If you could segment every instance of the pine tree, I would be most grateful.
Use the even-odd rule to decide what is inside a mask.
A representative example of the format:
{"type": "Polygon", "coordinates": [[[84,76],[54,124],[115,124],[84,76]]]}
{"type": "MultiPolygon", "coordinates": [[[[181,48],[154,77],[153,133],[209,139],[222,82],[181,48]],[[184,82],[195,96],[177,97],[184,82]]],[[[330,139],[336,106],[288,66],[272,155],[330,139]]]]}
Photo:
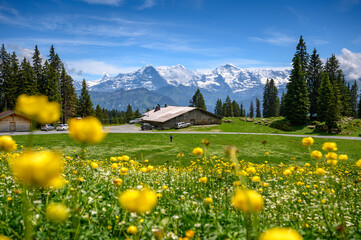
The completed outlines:
{"type": "Polygon", "coordinates": [[[342,110],[341,115],[344,116],[352,116],[351,96],[350,89],[348,85],[347,86],[341,69],[340,71],[339,69],[337,79],[338,84],[340,87],[341,94],[342,110]]]}
{"type": "Polygon", "coordinates": [[[10,67],[10,57],[6,50],[4,46],[4,44],[3,43],[0,52],[0,101],[1,105],[0,106],[0,111],[1,111],[8,108],[8,101],[6,91],[7,93],[7,82],[9,81],[10,67]]]}
{"type": "Polygon", "coordinates": [[[214,113],[220,116],[224,115],[223,114],[223,110],[222,107],[223,103],[222,103],[221,99],[217,99],[216,105],[214,111],[214,113]]]}
{"type": "Polygon", "coordinates": [[[299,42],[296,48],[296,55],[298,55],[300,59],[301,69],[301,71],[306,72],[308,65],[309,54],[307,52],[306,44],[301,34],[299,41],[299,42]]]}
{"type": "Polygon", "coordinates": [[[287,92],[285,96],[285,117],[294,125],[304,125],[307,121],[307,117],[309,106],[309,100],[308,95],[307,86],[304,74],[301,68],[301,60],[298,54],[295,54],[295,56],[293,59],[293,68],[291,74],[289,83],[287,85],[287,92]]]}
{"type": "Polygon", "coordinates": [[[78,115],[82,117],[90,116],[94,115],[94,111],[92,102],[88,91],[85,79],[83,79],[82,84],[81,94],[79,98],[78,105],[78,115]]]}
{"type": "Polygon", "coordinates": [[[225,101],[226,111],[226,115],[223,116],[229,117],[233,117],[234,115],[233,109],[232,102],[229,96],[227,94],[227,97],[225,101]]]}
{"type": "Polygon", "coordinates": [[[5,105],[7,109],[12,109],[15,107],[15,103],[17,98],[21,93],[19,90],[19,86],[21,86],[21,77],[19,67],[19,63],[16,55],[14,51],[10,57],[10,61],[7,78],[5,78],[4,87],[5,95],[5,105]]]}
{"type": "Polygon", "coordinates": [[[44,74],[45,82],[43,82],[44,86],[44,94],[48,97],[50,101],[55,101],[60,102],[60,80],[61,62],[59,56],[55,52],[53,45],[52,44],[50,51],[50,53],[48,61],[48,66],[45,62],[44,68],[46,68],[44,72],[44,74]]]}
{"type": "Polygon", "coordinates": [[[267,118],[272,117],[277,117],[279,114],[279,100],[277,87],[276,87],[273,79],[269,80],[268,79],[264,88],[263,103],[263,117],[267,118]]]}
{"type": "Polygon", "coordinates": [[[340,82],[342,81],[339,77],[339,68],[340,66],[335,54],[331,54],[333,55],[328,59],[327,60],[325,66],[325,70],[328,74],[331,85],[332,84],[334,96],[335,106],[335,113],[339,119],[343,111],[342,97],[341,92],[341,85],[344,84],[340,82]]]}
{"type": "Polygon", "coordinates": [[[35,76],[36,81],[38,89],[38,92],[42,94],[44,93],[43,76],[42,59],[39,51],[37,46],[36,44],[34,51],[34,53],[32,57],[33,63],[33,69],[35,76]]]}
{"type": "Polygon", "coordinates": [[[245,117],[245,112],[242,102],[240,106],[240,111],[241,115],[239,116],[244,117],[245,117]]]}
{"type": "Polygon", "coordinates": [[[253,118],[254,116],[254,110],[253,101],[251,101],[250,106],[250,110],[249,114],[250,118],[253,118]]]}
{"type": "Polygon", "coordinates": [[[241,115],[240,108],[238,104],[234,99],[232,102],[232,106],[234,117],[240,117],[241,115]]]}
{"type": "Polygon", "coordinates": [[[316,49],[314,49],[309,62],[307,69],[307,75],[306,75],[309,94],[310,107],[309,111],[311,119],[312,118],[317,114],[317,102],[319,95],[319,89],[321,82],[322,70],[323,72],[322,62],[316,49]]]}
{"type": "Polygon", "coordinates": [[[33,95],[37,94],[37,87],[35,78],[35,74],[30,64],[25,57],[24,58],[21,64],[20,77],[19,75],[20,80],[18,83],[16,97],[21,94],[33,95]]]}
{"type": "Polygon", "coordinates": [[[134,117],[137,118],[141,118],[142,116],[138,108],[137,108],[135,112],[134,113],[134,117]]]}
{"type": "Polygon", "coordinates": [[[318,101],[318,119],[321,121],[325,121],[327,126],[331,128],[335,127],[338,119],[338,115],[336,113],[337,110],[335,104],[335,95],[333,91],[333,87],[329,80],[328,73],[324,72],[322,76],[321,85],[319,91],[320,95],[318,101]]]}
{"type": "Polygon", "coordinates": [[[126,118],[126,122],[128,122],[133,119],[134,119],[134,114],[132,108],[130,104],[128,104],[126,113],[125,114],[126,118]]]}
{"type": "Polygon", "coordinates": [[[190,101],[190,105],[188,106],[192,107],[196,107],[201,108],[205,110],[206,110],[205,100],[204,99],[202,94],[201,93],[199,88],[198,88],[190,101]]]}
{"type": "Polygon", "coordinates": [[[285,116],[285,112],[284,114],[285,110],[284,110],[285,108],[285,102],[284,104],[285,98],[285,94],[283,91],[281,98],[280,107],[279,116],[285,116]]]}
{"type": "Polygon", "coordinates": [[[95,115],[101,122],[102,123],[104,124],[104,116],[103,111],[100,106],[98,103],[95,109],[95,115]]]}
{"type": "Polygon", "coordinates": [[[63,123],[67,122],[69,118],[74,117],[76,116],[77,100],[77,96],[75,92],[75,88],[73,83],[73,79],[66,72],[64,65],[62,65],[62,69],[60,77],[60,82],[61,100],[62,116],[61,118],[63,123]]]}
{"type": "Polygon", "coordinates": [[[350,91],[351,103],[352,113],[352,117],[357,117],[357,112],[358,108],[357,110],[358,98],[358,88],[356,80],[355,80],[354,84],[352,86],[350,91]]]}
{"type": "Polygon", "coordinates": [[[261,118],[261,112],[260,101],[257,97],[256,99],[256,118],[261,118]]]}

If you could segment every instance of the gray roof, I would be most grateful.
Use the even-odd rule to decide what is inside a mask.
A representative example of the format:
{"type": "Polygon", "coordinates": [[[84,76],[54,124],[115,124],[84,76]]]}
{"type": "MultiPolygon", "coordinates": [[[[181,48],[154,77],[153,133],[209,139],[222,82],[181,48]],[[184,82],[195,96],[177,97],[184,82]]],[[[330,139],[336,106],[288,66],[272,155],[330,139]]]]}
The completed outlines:
{"type": "Polygon", "coordinates": [[[160,122],[165,122],[176,117],[181,115],[187,112],[189,112],[198,108],[194,107],[189,107],[171,106],[167,106],[155,112],[154,109],[148,112],[144,113],[142,119],[143,121],[160,122]]]}

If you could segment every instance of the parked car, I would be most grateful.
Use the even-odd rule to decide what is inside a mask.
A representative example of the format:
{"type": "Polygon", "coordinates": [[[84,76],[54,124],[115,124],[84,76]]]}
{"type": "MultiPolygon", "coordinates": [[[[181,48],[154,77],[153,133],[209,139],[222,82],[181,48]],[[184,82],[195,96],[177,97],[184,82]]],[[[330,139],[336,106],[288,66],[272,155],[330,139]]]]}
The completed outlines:
{"type": "Polygon", "coordinates": [[[54,130],[55,129],[53,125],[49,124],[44,124],[46,125],[42,125],[41,128],[42,131],[47,131],[54,130]]]}
{"type": "Polygon", "coordinates": [[[153,130],[154,128],[154,126],[148,123],[143,123],[141,127],[141,130],[153,130]]]}
{"type": "Polygon", "coordinates": [[[141,123],[142,119],[140,118],[136,118],[134,119],[129,121],[129,124],[137,124],[141,123]]]}
{"type": "Polygon", "coordinates": [[[175,128],[179,129],[184,128],[191,126],[191,125],[192,124],[183,122],[179,122],[175,124],[175,128]]]}
{"type": "Polygon", "coordinates": [[[56,129],[58,131],[64,131],[69,129],[68,124],[59,124],[56,129]]]}

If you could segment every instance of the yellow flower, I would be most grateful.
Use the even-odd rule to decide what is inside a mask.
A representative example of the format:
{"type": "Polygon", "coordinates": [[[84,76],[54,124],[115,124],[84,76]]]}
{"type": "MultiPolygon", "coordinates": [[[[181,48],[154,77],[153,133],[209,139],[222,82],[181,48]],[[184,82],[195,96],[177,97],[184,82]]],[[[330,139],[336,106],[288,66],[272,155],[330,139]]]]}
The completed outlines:
{"type": "Polygon", "coordinates": [[[43,95],[39,96],[30,96],[23,94],[18,97],[16,104],[15,111],[20,113],[43,124],[55,122],[59,120],[60,116],[60,107],[59,103],[55,102],[49,102],[47,97],[43,95]]]}
{"type": "Polygon", "coordinates": [[[265,152],[265,155],[268,156],[269,156],[269,152],[265,152]]]}
{"type": "Polygon", "coordinates": [[[3,235],[0,235],[0,240],[12,240],[12,239],[3,235]]]}
{"type": "Polygon", "coordinates": [[[361,159],[360,159],[356,162],[356,166],[360,168],[361,168],[361,159]]]}
{"type": "Polygon", "coordinates": [[[119,197],[119,201],[122,207],[126,209],[131,212],[142,213],[144,213],[152,210],[156,205],[158,201],[157,196],[155,192],[147,188],[145,188],[141,190],[142,191],[135,189],[129,189],[122,193],[119,197]]]}
{"type": "Polygon", "coordinates": [[[317,168],[315,172],[316,175],[322,176],[326,174],[325,170],[322,168],[317,168]]]}
{"type": "Polygon", "coordinates": [[[93,169],[94,169],[98,168],[98,164],[94,162],[93,162],[90,164],[93,169]]]}
{"type": "Polygon", "coordinates": [[[132,235],[136,235],[138,231],[137,227],[132,225],[127,228],[127,233],[132,235]]]}
{"type": "Polygon", "coordinates": [[[148,171],[147,167],[143,167],[139,170],[143,173],[147,173],[148,171]]]}
{"type": "Polygon", "coordinates": [[[185,234],[187,236],[185,237],[192,238],[193,238],[195,234],[196,233],[192,230],[187,230],[185,234]]]}
{"type": "Polygon", "coordinates": [[[113,163],[111,166],[112,169],[117,169],[118,168],[118,164],[117,163],[113,163]]]}
{"type": "Polygon", "coordinates": [[[76,119],[74,118],[69,120],[69,135],[76,141],[82,143],[88,143],[93,144],[101,142],[104,138],[106,134],[103,131],[102,126],[99,120],[94,117],[90,116],[82,119],[76,119]]]}
{"type": "Polygon", "coordinates": [[[21,154],[20,156],[10,160],[9,162],[12,169],[14,175],[16,179],[25,184],[37,187],[58,187],[60,181],[63,182],[62,180],[63,163],[61,159],[61,155],[59,153],[48,151],[34,151],[28,150],[21,154]]]}
{"type": "Polygon", "coordinates": [[[310,167],[311,165],[309,163],[305,163],[304,167],[310,167]]]}
{"type": "Polygon", "coordinates": [[[248,167],[247,169],[246,167],[246,172],[250,173],[254,173],[252,174],[256,173],[256,171],[255,167],[248,167]]]}
{"type": "Polygon", "coordinates": [[[337,154],[333,152],[330,152],[325,155],[325,156],[327,160],[337,160],[337,154]]]}
{"type": "Polygon", "coordinates": [[[204,199],[204,203],[207,205],[209,205],[213,203],[213,199],[210,197],[204,199]]]}
{"type": "Polygon", "coordinates": [[[79,177],[78,180],[80,182],[84,182],[84,178],[83,177],[79,177]]]}
{"type": "Polygon", "coordinates": [[[290,228],[286,228],[276,227],[267,230],[263,233],[261,235],[259,239],[260,240],[301,240],[303,239],[301,235],[295,230],[290,228]]]}
{"type": "Polygon", "coordinates": [[[313,152],[312,150],[311,157],[316,160],[320,160],[322,157],[322,153],[320,151],[316,150],[314,150],[313,152]]]}
{"type": "Polygon", "coordinates": [[[325,142],[323,145],[322,149],[326,151],[333,152],[333,151],[337,151],[337,146],[335,142],[325,142]]]}
{"type": "Polygon", "coordinates": [[[302,139],[302,144],[307,147],[312,146],[314,142],[314,139],[311,137],[307,137],[302,139]]]}
{"type": "Polygon", "coordinates": [[[338,161],[336,160],[327,160],[327,164],[333,166],[337,165],[338,161]]]}
{"type": "Polygon", "coordinates": [[[154,166],[149,165],[147,168],[148,171],[150,171],[154,170],[154,166]]]}
{"type": "Polygon", "coordinates": [[[131,158],[127,155],[122,155],[122,157],[121,157],[123,161],[129,161],[130,159],[131,158]]]}
{"type": "Polygon", "coordinates": [[[239,181],[234,181],[233,184],[234,187],[239,187],[241,184],[241,182],[239,181]]]}
{"type": "Polygon", "coordinates": [[[266,182],[262,182],[260,183],[261,187],[265,188],[269,186],[270,184],[266,182]]]}
{"type": "Polygon", "coordinates": [[[256,212],[260,212],[262,210],[263,206],[263,200],[262,196],[258,193],[252,190],[243,190],[237,189],[235,192],[234,196],[232,197],[231,202],[233,207],[246,213],[256,212]]]}
{"type": "Polygon", "coordinates": [[[347,161],[348,160],[348,156],[344,154],[340,154],[342,155],[339,155],[339,160],[343,161],[347,161]]]}
{"type": "Polygon", "coordinates": [[[11,136],[3,135],[5,136],[0,136],[0,151],[4,151],[9,152],[15,151],[17,149],[17,145],[15,141],[13,140],[11,136]]]}
{"type": "Polygon", "coordinates": [[[57,223],[66,221],[68,219],[70,211],[66,206],[60,203],[50,203],[46,208],[46,215],[49,220],[57,223]]]}
{"type": "Polygon", "coordinates": [[[123,182],[123,180],[119,178],[115,178],[114,180],[113,178],[113,182],[115,186],[120,186],[123,182]]]}
{"type": "Polygon", "coordinates": [[[199,177],[199,182],[202,183],[207,183],[208,181],[207,177],[201,177],[200,179],[199,177]]]}
{"type": "Polygon", "coordinates": [[[184,153],[180,152],[177,154],[177,158],[181,158],[184,157],[184,153]]]}
{"type": "Polygon", "coordinates": [[[252,176],[252,181],[255,182],[260,182],[260,177],[258,176],[254,176],[253,178],[252,176]]]}
{"type": "Polygon", "coordinates": [[[192,152],[193,154],[193,155],[197,156],[201,156],[203,153],[203,149],[199,147],[195,147],[197,148],[194,148],[192,152]]]}
{"type": "Polygon", "coordinates": [[[292,171],[288,169],[286,169],[283,173],[283,175],[288,176],[290,176],[292,173],[292,171]]]}
{"type": "Polygon", "coordinates": [[[169,187],[165,185],[161,188],[164,190],[167,190],[169,187]]]}
{"type": "Polygon", "coordinates": [[[128,171],[128,168],[124,167],[123,166],[120,170],[120,174],[122,175],[126,175],[128,171]]]}

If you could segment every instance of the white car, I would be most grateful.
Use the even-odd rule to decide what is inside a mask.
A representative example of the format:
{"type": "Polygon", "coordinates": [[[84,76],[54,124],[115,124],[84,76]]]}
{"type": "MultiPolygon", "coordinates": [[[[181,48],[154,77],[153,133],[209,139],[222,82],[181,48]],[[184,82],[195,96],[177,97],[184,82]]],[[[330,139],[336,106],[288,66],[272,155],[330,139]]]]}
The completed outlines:
{"type": "Polygon", "coordinates": [[[59,124],[56,129],[58,131],[64,131],[69,129],[68,124],[59,124]]]}
{"type": "Polygon", "coordinates": [[[192,124],[183,122],[179,122],[175,124],[175,128],[179,129],[184,128],[191,126],[191,125],[192,124]]]}

